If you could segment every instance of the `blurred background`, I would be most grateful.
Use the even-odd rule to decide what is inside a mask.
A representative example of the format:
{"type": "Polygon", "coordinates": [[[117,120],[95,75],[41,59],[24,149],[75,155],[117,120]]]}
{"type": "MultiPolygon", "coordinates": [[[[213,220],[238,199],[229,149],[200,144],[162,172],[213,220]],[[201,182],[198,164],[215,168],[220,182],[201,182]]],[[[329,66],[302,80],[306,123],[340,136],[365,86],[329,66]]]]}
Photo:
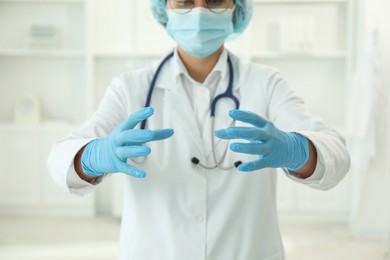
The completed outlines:
{"type": "MultiPolygon", "coordinates": [[[[116,259],[122,204],[121,175],[106,179],[93,194],[82,197],[66,194],[53,183],[45,163],[53,143],[79,126],[96,108],[112,78],[124,71],[155,63],[172,48],[173,43],[153,18],[149,9],[149,1],[117,0],[0,0],[0,259],[116,259]]],[[[329,191],[317,191],[293,182],[280,173],[278,191],[278,206],[282,234],[288,259],[390,259],[390,131],[388,93],[390,86],[390,31],[390,0],[255,0],[254,17],[248,30],[234,41],[228,43],[227,47],[245,61],[266,64],[277,67],[306,102],[311,111],[337,130],[346,138],[352,159],[352,167],[346,178],[335,188],[329,191]]]]}

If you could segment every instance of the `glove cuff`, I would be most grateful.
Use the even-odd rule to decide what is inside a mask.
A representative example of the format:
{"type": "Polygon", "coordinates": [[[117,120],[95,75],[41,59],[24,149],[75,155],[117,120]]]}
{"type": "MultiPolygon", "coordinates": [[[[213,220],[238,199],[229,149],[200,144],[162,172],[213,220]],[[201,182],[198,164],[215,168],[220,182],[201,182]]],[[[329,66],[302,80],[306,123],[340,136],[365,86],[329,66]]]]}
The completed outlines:
{"type": "Polygon", "coordinates": [[[303,167],[307,162],[309,158],[309,145],[308,141],[306,137],[300,134],[296,133],[289,133],[290,140],[289,144],[290,148],[289,151],[291,160],[289,164],[286,168],[291,171],[295,171],[303,167]]]}
{"type": "Polygon", "coordinates": [[[91,164],[91,160],[92,152],[98,141],[98,139],[95,139],[87,144],[86,147],[85,147],[81,157],[81,165],[84,173],[87,175],[94,177],[98,177],[104,174],[101,172],[94,171],[92,166],[91,164]]]}

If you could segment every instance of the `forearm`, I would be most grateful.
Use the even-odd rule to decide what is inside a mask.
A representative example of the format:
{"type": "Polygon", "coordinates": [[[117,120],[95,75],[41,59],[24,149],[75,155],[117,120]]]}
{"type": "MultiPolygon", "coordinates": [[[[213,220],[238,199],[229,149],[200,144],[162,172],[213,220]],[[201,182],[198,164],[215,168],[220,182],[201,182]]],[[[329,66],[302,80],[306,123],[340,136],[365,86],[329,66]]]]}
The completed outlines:
{"type": "Polygon", "coordinates": [[[82,168],[81,159],[82,154],[85,148],[85,146],[79,150],[74,159],[74,164],[75,170],[79,177],[85,181],[90,182],[90,183],[96,179],[96,178],[85,174],[82,168]]]}
{"type": "Polygon", "coordinates": [[[298,176],[303,179],[309,178],[314,172],[316,168],[317,160],[317,152],[315,147],[311,141],[309,140],[308,139],[309,149],[309,158],[306,164],[301,168],[293,172],[294,173],[298,176]]]}

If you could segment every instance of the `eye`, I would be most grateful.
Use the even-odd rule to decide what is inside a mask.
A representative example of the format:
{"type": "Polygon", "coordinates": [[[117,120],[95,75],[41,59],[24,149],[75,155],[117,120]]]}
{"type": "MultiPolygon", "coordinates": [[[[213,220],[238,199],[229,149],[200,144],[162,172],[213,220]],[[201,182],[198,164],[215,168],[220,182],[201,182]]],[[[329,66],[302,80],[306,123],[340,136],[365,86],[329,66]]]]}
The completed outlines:
{"type": "Polygon", "coordinates": [[[171,1],[175,7],[179,7],[177,8],[191,6],[195,3],[193,1],[185,0],[173,0],[175,1],[171,1]]]}
{"type": "Polygon", "coordinates": [[[226,5],[228,1],[224,0],[207,0],[207,5],[212,6],[222,6],[226,5]]]}

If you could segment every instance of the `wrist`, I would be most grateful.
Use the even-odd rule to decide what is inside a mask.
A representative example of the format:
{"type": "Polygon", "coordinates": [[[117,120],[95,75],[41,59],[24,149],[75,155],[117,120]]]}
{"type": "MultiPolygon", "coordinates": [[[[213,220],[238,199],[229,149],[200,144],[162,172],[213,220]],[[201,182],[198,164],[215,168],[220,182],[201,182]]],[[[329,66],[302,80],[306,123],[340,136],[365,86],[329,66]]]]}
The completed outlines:
{"type": "Polygon", "coordinates": [[[74,159],[74,167],[76,172],[81,179],[87,182],[93,183],[91,182],[95,181],[96,177],[94,177],[87,175],[84,171],[82,167],[81,158],[85,148],[85,146],[78,151],[74,159]]]}

